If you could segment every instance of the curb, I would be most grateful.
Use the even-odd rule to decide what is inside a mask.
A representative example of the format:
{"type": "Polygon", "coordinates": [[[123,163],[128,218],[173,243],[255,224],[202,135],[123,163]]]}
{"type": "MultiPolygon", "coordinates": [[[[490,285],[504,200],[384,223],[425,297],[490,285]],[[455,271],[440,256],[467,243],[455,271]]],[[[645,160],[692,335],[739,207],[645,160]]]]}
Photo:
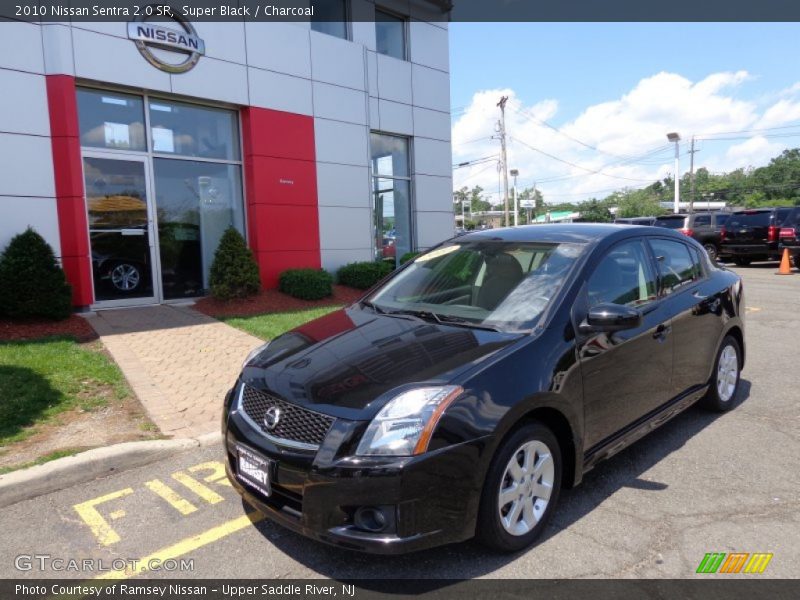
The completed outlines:
{"type": "Polygon", "coordinates": [[[155,462],[193,448],[210,446],[221,442],[221,433],[213,432],[193,438],[129,442],[94,449],[39,465],[16,471],[0,476],[0,508],[116,473],[155,462]]]}

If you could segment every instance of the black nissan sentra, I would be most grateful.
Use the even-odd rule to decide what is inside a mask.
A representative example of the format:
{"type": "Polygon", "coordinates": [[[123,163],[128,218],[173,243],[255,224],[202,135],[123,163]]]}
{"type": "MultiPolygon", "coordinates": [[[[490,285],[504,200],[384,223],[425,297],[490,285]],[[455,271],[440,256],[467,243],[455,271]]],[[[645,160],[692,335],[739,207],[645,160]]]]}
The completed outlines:
{"type": "Polygon", "coordinates": [[[522,549],[539,536],[556,509],[560,488],[577,485],[586,471],[698,401],[713,411],[732,408],[745,356],[743,286],[737,274],[714,265],[697,242],[671,230],[635,226],[572,224],[535,226],[470,233],[441,244],[395,272],[356,303],[286,333],[252,352],[226,401],[223,425],[229,479],[246,501],[273,520],[304,535],[349,549],[383,553],[401,553],[476,537],[500,552],[522,549]]]}

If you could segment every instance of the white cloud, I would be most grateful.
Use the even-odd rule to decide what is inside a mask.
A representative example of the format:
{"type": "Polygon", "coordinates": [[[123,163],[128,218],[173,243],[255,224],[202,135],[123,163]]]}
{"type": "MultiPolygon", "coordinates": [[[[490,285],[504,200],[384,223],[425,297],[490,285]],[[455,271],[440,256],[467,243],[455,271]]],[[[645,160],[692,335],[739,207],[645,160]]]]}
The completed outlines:
{"type": "MultiPolygon", "coordinates": [[[[571,121],[560,123],[560,133],[546,126],[542,121],[559,124],[559,104],[557,99],[544,99],[527,106],[513,89],[482,90],[476,93],[462,115],[453,120],[453,150],[455,163],[499,154],[499,141],[492,138],[499,115],[496,104],[502,95],[509,96],[506,118],[508,135],[509,167],[520,170],[520,188],[537,181],[548,202],[582,200],[594,195],[602,197],[612,190],[627,186],[640,187],[673,172],[673,151],[666,139],[666,133],[677,130],[683,136],[682,153],[689,149],[687,143],[691,135],[711,134],[774,126],[800,120],[800,104],[786,95],[765,108],[755,101],[741,99],[739,88],[753,77],[745,71],[711,73],[696,83],[677,73],[661,72],[643,79],[619,98],[589,106],[571,121]],[[566,164],[545,156],[543,152],[573,164],[566,164]]],[[[703,142],[696,156],[696,168],[705,166],[715,171],[762,164],[793,142],[791,138],[772,143],[762,136],[743,141],[703,142]]],[[[454,172],[454,187],[480,185],[497,196],[498,173],[491,162],[459,169],[454,172]]],[[[688,170],[688,157],[682,156],[681,172],[688,170]]],[[[800,82],[791,89],[800,90],[800,82]]]]}

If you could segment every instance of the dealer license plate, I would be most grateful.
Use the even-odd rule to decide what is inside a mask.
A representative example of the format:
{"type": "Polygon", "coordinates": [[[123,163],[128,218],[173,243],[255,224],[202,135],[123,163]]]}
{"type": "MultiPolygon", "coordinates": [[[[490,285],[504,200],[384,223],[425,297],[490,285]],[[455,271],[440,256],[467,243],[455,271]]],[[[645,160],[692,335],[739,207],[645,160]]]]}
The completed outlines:
{"type": "Polygon", "coordinates": [[[237,445],[238,461],[237,477],[244,483],[258,491],[265,496],[270,496],[271,492],[270,475],[272,461],[245,447],[237,445]]]}

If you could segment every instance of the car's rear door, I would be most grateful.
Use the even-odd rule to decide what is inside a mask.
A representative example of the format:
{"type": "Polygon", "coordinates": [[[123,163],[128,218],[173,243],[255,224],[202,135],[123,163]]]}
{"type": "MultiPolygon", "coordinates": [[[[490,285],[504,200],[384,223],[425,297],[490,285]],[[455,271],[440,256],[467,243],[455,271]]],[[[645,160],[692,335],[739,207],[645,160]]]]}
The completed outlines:
{"type": "Polygon", "coordinates": [[[611,333],[578,334],[577,345],[583,381],[585,429],[585,446],[590,449],[615,438],[615,434],[670,398],[672,386],[671,378],[673,355],[669,316],[663,303],[656,300],[656,277],[650,255],[641,237],[617,243],[590,266],[583,294],[576,306],[575,318],[580,321],[584,319],[590,307],[602,303],[624,304],[641,310],[643,316],[641,325],[633,329],[611,333]]]}

